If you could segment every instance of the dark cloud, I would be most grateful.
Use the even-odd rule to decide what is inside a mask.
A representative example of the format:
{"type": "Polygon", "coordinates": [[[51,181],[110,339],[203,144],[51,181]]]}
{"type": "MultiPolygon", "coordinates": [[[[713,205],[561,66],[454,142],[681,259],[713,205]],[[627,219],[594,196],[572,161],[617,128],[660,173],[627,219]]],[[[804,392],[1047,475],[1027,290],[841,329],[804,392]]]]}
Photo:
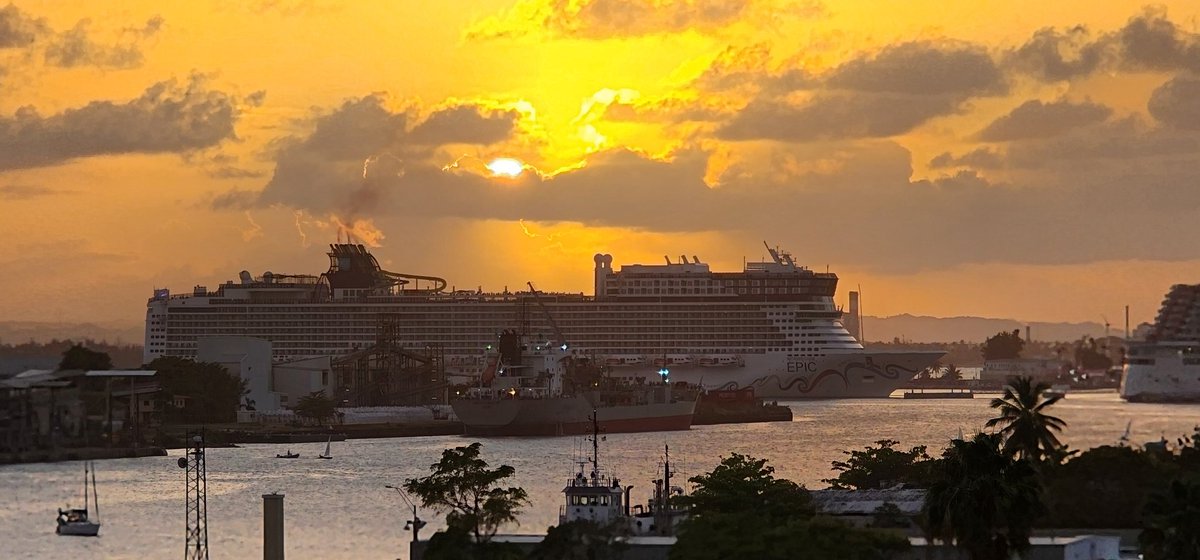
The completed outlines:
{"type": "Polygon", "coordinates": [[[933,158],[929,164],[931,168],[939,169],[965,166],[984,169],[995,169],[1000,167],[1005,163],[1002,155],[986,147],[980,147],[960,156],[954,156],[949,152],[945,152],[933,158]]]}
{"type": "MultiPolygon", "coordinates": [[[[373,208],[388,198],[398,182],[412,172],[407,161],[427,159],[432,148],[445,143],[489,144],[501,141],[511,136],[519,116],[516,111],[493,109],[463,104],[438,109],[410,128],[411,117],[407,110],[394,111],[386,106],[387,98],[380,93],[345,102],[334,111],[317,117],[313,131],[306,136],[293,136],[279,142],[273,175],[254,204],[282,204],[317,212],[334,212],[344,216],[355,216],[373,208]]],[[[240,196],[218,201],[222,207],[238,207],[246,198],[240,196]]]]}
{"type": "Polygon", "coordinates": [[[927,42],[911,42],[887,47],[876,55],[852,60],[836,68],[827,78],[828,87],[868,92],[881,92],[917,95],[953,95],[962,96],[1005,93],[1007,87],[1002,73],[985,49],[977,45],[961,44],[939,44],[927,42]]]}
{"type": "Polygon", "coordinates": [[[1194,130],[1200,130],[1200,78],[1189,76],[1177,76],[1155,90],[1149,100],[1147,107],[1151,115],[1159,121],[1169,126],[1181,129],[1194,130]]]}
{"type": "Polygon", "coordinates": [[[138,98],[127,102],[97,101],[53,115],[42,116],[32,107],[21,107],[14,115],[0,118],[0,170],[56,165],[77,158],[132,153],[180,153],[212,146],[234,137],[234,127],[239,115],[237,100],[229,94],[209,89],[201,76],[193,76],[187,84],[168,81],[152,85],[138,98]]]}
{"type": "Polygon", "coordinates": [[[416,143],[436,145],[451,143],[490,144],[504,140],[512,134],[515,123],[520,116],[516,110],[490,110],[472,105],[459,105],[437,111],[411,131],[410,140],[416,143]]]}
{"type": "Polygon", "coordinates": [[[44,35],[48,34],[50,30],[44,18],[34,18],[24,13],[12,3],[0,9],[0,49],[11,48],[23,48],[29,46],[44,35]]]}
{"type": "Polygon", "coordinates": [[[937,116],[954,112],[959,102],[959,98],[945,95],[914,95],[883,93],[821,93],[805,104],[793,105],[781,100],[754,100],[716,132],[718,137],[729,140],[746,140],[765,139],[794,142],[803,142],[833,139],[887,137],[905,133],[937,116]]]}
{"type": "Polygon", "coordinates": [[[1182,70],[1200,71],[1200,35],[1185,31],[1169,19],[1164,8],[1147,7],[1118,30],[1093,36],[1082,25],[1061,32],[1050,28],[1039,30],[1030,41],[1007,55],[1006,60],[1013,68],[1047,81],[1068,80],[1106,70],[1170,72],[1182,70]]]}
{"type": "Polygon", "coordinates": [[[1072,129],[1105,121],[1112,113],[1112,109],[1106,106],[1089,102],[1073,103],[1064,99],[1048,103],[1044,103],[1039,100],[1031,100],[1022,104],[1009,113],[998,118],[983,129],[978,135],[979,139],[988,142],[1010,141],[1028,138],[1039,138],[1053,136],[1072,129]]]}
{"type": "Polygon", "coordinates": [[[824,14],[824,5],[816,0],[794,2],[784,11],[773,5],[749,0],[586,0],[567,2],[559,0],[521,0],[503,13],[480,20],[472,24],[465,34],[468,39],[516,38],[533,35],[594,39],[643,36],[693,31],[710,32],[743,21],[756,21],[767,24],[783,16],[809,18],[824,14]]]}
{"type": "Polygon", "coordinates": [[[1037,31],[1031,39],[1019,48],[1007,55],[1006,59],[1011,66],[1046,81],[1059,81],[1087,75],[1099,68],[1104,59],[1104,48],[1102,44],[1090,42],[1091,37],[1085,27],[1078,26],[1061,32],[1051,28],[1045,28],[1037,31]]]}
{"type": "Polygon", "coordinates": [[[107,46],[101,45],[92,39],[88,30],[91,21],[85,19],[78,22],[74,28],[63,33],[46,47],[45,60],[52,65],[67,68],[82,66],[96,66],[116,68],[132,68],[142,65],[143,56],[138,46],[134,44],[107,46]]]}
{"type": "Polygon", "coordinates": [[[1079,129],[1054,137],[1013,142],[1007,146],[1007,162],[1011,167],[1034,169],[1051,169],[1072,172],[1082,167],[1093,170],[1120,168],[1126,172],[1136,170],[1152,174],[1157,171],[1166,172],[1162,167],[1172,160],[1184,162],[1195,161],[1200,154],[1200,138],[1191,133],[1151,126],[1135,117],[1127,117],[1083,129],[1079,129]]]}

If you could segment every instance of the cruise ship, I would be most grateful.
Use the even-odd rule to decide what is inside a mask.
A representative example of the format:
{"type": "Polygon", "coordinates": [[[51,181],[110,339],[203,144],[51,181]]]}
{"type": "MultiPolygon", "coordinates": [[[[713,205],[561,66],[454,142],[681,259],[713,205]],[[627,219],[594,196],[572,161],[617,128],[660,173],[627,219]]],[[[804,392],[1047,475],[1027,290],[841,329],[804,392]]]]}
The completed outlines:
{"type": "Polygon", "coordinates": [[[517,322],[528,332],[553,333],[606,367],[615,375],[697,384],[709,389],[753,388],[759,397],[790,399],[799,398],[886,397],[943,354],[919,351],[869,352],[842,326],[842,311],[834,302],[837,274],[816,272],[796,263],[791,254],[766,246],[771,260],[745,263],[741,272],[714,272],[696,256],[654,265],[630,264],[614,269],[612,255],[598,254],[594,257],[594,295],[529,291],[494,293],[448,290],[443,278],[388,272],[362,244],[330,244],[328,270],[321,275],[241,272],[239,281],[229,281],[211,290],[202,285],[183,295],[155,289],[146,311],[145,360],[163,356],[195,357],[198,339],[211,336],[245,336],[270,340],[274,358],[280,361],[349,353],[373,344],[381,318],[400,328],[398,340],[414,349],[435,348],[442,354],[448,376],[467,381],[483,375],[486,355],[499,333],[517,322]]]}
{"type": "Polygon", "coordinates": [[[1129,342],[1120,389],[1120,396],[1130,402],[1200,402],[1200,285],[1180,285],[1173,286],[1165,297],[1153,327],[1144,341],[1129,342]]]}

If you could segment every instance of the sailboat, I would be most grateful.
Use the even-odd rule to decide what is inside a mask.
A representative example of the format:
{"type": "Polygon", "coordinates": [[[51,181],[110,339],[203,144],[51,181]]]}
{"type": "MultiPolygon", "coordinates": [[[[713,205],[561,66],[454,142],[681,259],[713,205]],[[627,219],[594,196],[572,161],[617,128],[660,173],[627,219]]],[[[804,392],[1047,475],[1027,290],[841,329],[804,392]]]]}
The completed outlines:
{"type": "Polygon", "coordinates": [[[89,518],[88,499],[88,479],[89,465],[91,469],[91,488],[93,501],[95,505],[95,517],[98,517],[98,496],[96,492],[94,465],[84,462],[84,497],[85,503],[83,508],[58,509],[56,533],[60,535],[77,536],[97,536],[101,524],[93,518],[89,518]]]}
{"type": "Polygon", "coordinates": [[[323,454],[319,455],[319,458],[324,459],[332,459],[331,450],[330,446],[332,439],[332,435],[330,435],[324,452],[323,454]]]}

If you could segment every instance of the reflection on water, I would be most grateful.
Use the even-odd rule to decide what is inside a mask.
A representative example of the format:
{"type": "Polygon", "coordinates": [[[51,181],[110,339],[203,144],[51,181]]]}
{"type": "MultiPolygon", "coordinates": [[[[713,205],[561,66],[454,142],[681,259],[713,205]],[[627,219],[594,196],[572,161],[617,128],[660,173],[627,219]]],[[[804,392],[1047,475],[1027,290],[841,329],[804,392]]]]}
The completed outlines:
{"type": "MultiPolygon", "coordinates": [[[[274,459],[284,445],[248,445],[242,448],[208,450],[209,540],[214,559],[261,558],[261,494],[278,491],[285,494],[286,542],[289,558],[376,559],[406,558],[409,533],[402,530],[407,513],[399,497],[383,486],[425,474],[444,448],[469,443],[472,439],[449,436],[347,441],[333,445],[334,461],[317,460],[324,443],[292,445],[303,457],[292,460],[274,459]]],[[[601,448],[600,465],[633,486],[635,504],[646,500],[665,445],[669,444],[678,475],[686,477],[712,469],[722,455],[735,451],[769,459],[779,475],[818,488],[830,475],[829,462],[842,458],[842,450],[862,447],[880,439],[898,439],[903,446],[928,445],[934,454],[961,431],[970,435],[992,416],[987,397],[970,400],[916,401],[898,399],[809,401],[790,403],[796,419],[790,423],[701,426],[686,432],[608,435],[601,448]]],[[[175,449],[169,457],[97,461],[102,536],[97,539],[58,537],[54,532],[55,508],[80,503],[82,467],[78,462],[0,467],[0,536],[4,558],[84,558],[129,559],[177,557],[183,550],[184,472],[175,463],[181,452],[175,449]]],[[[1116,443],[1131,419],[1133,443],[1188,434],[1200,419],[1200,405],[1127,404],[1111,393],[1073,393],[1053,410],[1070,424],[1062,440],[1076,449],[1116,443]]],[[[573,458],[583,442],[577,438],[484,438],[483,456],[493,465],[510,464],[516,468],[516,483],[527,489],[534,504],[522,515],[521,531],[542,531],[556,521],[561,488],[571,474],[573,458]]],[[[431,522],[427,534],[439,524],[431,522]]]]}

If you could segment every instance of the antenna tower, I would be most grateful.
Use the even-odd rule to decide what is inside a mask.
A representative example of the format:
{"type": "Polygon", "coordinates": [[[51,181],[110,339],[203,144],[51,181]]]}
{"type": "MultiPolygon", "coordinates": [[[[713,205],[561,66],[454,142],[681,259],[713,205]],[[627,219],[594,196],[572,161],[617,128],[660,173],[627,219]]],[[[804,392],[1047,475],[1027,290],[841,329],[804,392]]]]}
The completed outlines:
{"type": "Polygon", "coordinates": [[[186,529],[185,560],[208,560],[206,498],[206,482],[205,449],[203,432],[188,432],[188,446],[185,457],[178,458],[178,467],[185,469],[186,487],[186,529]]]}

